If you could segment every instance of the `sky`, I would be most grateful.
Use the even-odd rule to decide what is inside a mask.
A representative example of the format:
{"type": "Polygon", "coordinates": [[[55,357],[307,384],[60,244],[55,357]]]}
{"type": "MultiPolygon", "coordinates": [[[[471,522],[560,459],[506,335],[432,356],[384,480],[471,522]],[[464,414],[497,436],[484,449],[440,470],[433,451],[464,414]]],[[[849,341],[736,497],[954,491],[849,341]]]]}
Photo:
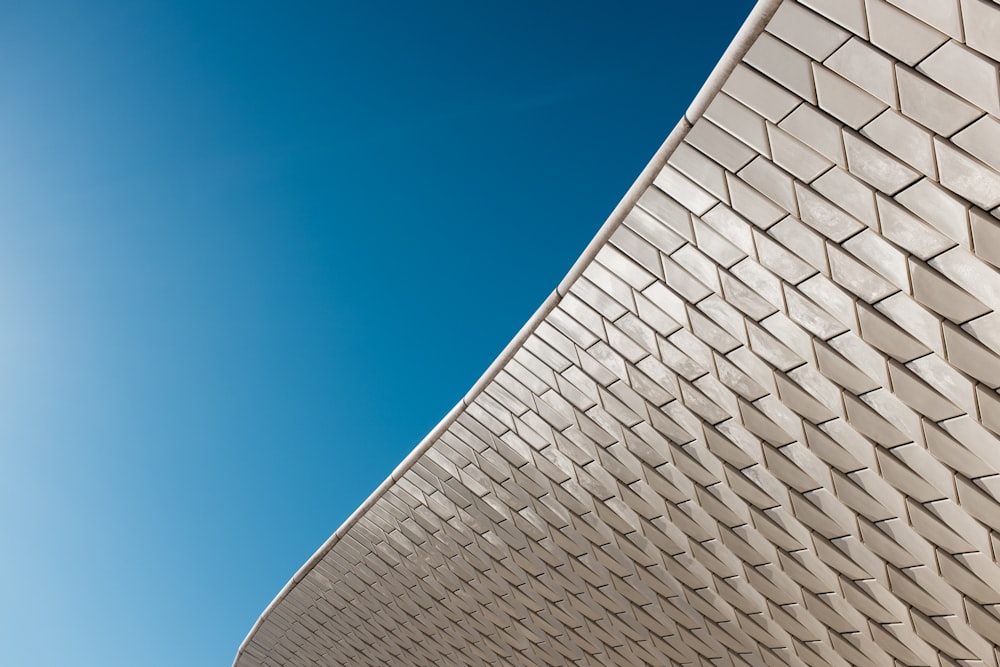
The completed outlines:
{"type": "Polygon", "coordinates": [[[461,398],[563,277],[683,113],[753,5],[750,0],[699,2],[405,2],[23,1],[0,0],[0,560],[0,666],[228,667],[254,621],[289,578],[461,398]]]}

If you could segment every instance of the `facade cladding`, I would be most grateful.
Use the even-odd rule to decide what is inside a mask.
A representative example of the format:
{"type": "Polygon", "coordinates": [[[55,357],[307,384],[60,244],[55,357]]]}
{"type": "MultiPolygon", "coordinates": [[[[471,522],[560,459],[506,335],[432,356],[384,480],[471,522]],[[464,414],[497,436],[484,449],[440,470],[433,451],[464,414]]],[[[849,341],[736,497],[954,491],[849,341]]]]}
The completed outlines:
{"type": "Polygon", "coordinates": [[[760,2],[696,102],[561,286],[467,397],[304,567],[263,614],[236,656],[235,667],[339,665],[991,665],[1000,659],[1000,231],[1000,4],[991,0],[765,0],[760,2]]]}

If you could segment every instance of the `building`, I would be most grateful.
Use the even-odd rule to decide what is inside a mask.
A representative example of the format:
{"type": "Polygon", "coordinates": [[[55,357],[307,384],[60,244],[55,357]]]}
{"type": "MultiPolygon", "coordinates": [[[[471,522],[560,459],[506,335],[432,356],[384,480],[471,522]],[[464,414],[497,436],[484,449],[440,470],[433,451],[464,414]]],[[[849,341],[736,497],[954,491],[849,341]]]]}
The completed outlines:
{"type": "Polygon", "coordinates": [[[234,666],[403,665],[991,665],[1000,657],[1000,232],[1000,4],[991,0],[761,0],[695,101],[574,268],[478,384],[280,592],[240,647],[234,666]]]}

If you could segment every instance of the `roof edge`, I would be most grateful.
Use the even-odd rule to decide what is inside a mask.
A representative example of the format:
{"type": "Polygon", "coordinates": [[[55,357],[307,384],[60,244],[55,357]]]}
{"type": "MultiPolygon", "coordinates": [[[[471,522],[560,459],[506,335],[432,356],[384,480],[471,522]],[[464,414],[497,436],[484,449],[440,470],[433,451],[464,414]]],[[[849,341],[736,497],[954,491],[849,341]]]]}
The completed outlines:
{"type": "Polygon", "coordinates": [[[360,519],[416,462],[441,436],[494,379],[534,331],[568,292],[570,287],[582,274],[655,178],[696,121],[700,119],[707,107],[755,41],[784,0],[758,0],[739,30],[680,120],[620,201],[555,290],[549,295],[468,392],[420,442],[393,471],[318,549],[294,575],[262,612],[240,645],[233,662],[235,667],[259,628],[271,613],[360,519]]]}

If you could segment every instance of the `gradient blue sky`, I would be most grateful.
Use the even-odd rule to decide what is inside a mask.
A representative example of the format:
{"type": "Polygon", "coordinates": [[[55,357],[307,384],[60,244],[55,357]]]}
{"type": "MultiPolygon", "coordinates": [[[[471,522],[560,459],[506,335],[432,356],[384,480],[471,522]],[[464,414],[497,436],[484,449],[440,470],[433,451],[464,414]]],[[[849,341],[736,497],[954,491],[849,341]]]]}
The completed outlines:
{"type": "Polygon", "coordinates": [[[0,6],[0,580],[0,666],[228,666],[251,624],[290,576],[464,394],[562,277],[674,125],[751,8],[752,1],[612,3],[584,2],[163,2],[3,2],[0,6]]]}

